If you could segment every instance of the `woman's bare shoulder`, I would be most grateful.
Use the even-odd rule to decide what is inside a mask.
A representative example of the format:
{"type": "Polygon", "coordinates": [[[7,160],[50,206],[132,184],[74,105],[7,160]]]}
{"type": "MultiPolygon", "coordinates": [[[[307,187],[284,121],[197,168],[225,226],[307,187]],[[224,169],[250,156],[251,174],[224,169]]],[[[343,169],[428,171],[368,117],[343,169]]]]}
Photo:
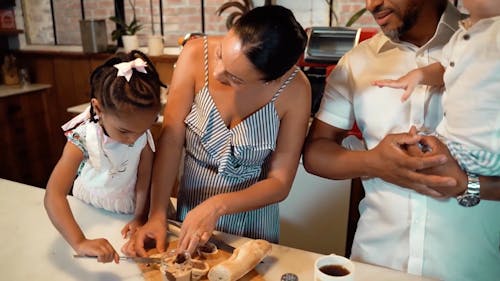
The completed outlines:
{"type": "Polygon", "coordinates": [[[285,91],[286,92],[290,92],[289,94],[294,96],[294,100],[298,103],[301,103],[307,101],[311,96],[311,87],[309,81],[307,77],[303,72],[299,70],[296,76],[288,86],[285,91]]]}
{"type": "Polygon", "coordinates": [[[278,105],[283,111],[283,113],[290,111],[295,111],[299,110],[303,108],[305,112],[310,109],[311,99],[311,89],[309,81],[306,75],[301,71],[299,71],[296,76],[280,95],[280,97],[277,101],[278,105]]]}
{"type": "Polygon", "coordinates": [[[194,59],[203,55],[203,38],[193,38],[195,39],[191,39],[185,43],[180,54],[179,59],[194,59]]]}

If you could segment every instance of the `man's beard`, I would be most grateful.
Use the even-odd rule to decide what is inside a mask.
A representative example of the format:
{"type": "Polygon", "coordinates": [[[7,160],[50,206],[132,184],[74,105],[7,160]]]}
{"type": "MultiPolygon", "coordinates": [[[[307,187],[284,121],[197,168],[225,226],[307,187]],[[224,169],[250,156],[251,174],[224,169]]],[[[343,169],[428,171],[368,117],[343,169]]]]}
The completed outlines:
{"type": "Polygon", "coordinates": [[[382,29],[383,33],[392,40],[395,41],[400,41],[400,38],[407,32],[412,28],[413,28],[419,15],[420,11],[418,5],[414,5],[408,7],[405,12],[400,18],[402,18],[402,22],[401,26],[400,26],[395,29],[386,30],[382,29]]]}

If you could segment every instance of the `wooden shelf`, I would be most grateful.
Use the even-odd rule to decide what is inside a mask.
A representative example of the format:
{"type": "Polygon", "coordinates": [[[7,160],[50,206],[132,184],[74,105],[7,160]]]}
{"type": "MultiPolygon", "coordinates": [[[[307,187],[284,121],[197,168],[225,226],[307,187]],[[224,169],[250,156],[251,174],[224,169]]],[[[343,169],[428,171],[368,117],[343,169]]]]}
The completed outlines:
{"type": "Polygon", "coordinates": [[[24,32],[23,30],[15,29],[1,29],[0,27],[0,35],[8,35],[6,36],[13,35],[17,35],[24,32]]]}

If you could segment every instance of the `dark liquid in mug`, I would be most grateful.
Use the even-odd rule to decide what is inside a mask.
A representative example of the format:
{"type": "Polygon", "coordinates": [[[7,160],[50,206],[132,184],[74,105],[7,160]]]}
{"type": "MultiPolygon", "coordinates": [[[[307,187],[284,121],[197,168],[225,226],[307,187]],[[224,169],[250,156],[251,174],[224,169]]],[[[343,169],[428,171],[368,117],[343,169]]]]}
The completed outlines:
{"type": "Polygon", "coordinates": [[[332,276],[344,276],[349,274],[350,272],[347,268],[341,265],[326,265],[320,267],[319,270],[325,274],[332,276]]]}

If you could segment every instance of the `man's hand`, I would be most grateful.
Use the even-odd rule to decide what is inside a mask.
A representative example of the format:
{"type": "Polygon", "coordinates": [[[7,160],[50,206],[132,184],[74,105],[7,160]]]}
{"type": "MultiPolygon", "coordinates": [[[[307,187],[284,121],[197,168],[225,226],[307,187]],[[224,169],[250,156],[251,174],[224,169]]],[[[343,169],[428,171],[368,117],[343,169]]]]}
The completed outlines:
{"type": "Polygon", "coordinates": [[[447,185],[439,186],[434,186],[445,198],[454,197],[463,193],[467,186],[467,175],[461,168],[457,162],[450,153],[446,145],[434,136],[423,136],[420,142],[423,146],[428,147],[430,151],[423,153],[423,157],[433,157],[436,155],[446,155],[447,161],[443,165],[426,168],[419,171],[420,172],[429,175],[452,177],[456,180],[456,184],[451,186],[447,185]]]}
{"type": "Polygon", "coordinates": [[[456,181],[453,177],[420,173],[419,171],[422,170],[441,166],[447,162],[447,156],[441,153],[435,153],[426,157],[412,156],[408,153],[407,148],[418,144],[422,137],[418,135],[405,133],[399,134],[391,134],[386,136],[376,147],[369,151],[369,158],[368,160],[369,170],[373,173],[369,176],[378,177],[388,182],[417,191],[418,192],[433,197],[440,198],[444,196],[440,189],[436,191],[436,187],[451,187],[456,185],[456,181]]]}

